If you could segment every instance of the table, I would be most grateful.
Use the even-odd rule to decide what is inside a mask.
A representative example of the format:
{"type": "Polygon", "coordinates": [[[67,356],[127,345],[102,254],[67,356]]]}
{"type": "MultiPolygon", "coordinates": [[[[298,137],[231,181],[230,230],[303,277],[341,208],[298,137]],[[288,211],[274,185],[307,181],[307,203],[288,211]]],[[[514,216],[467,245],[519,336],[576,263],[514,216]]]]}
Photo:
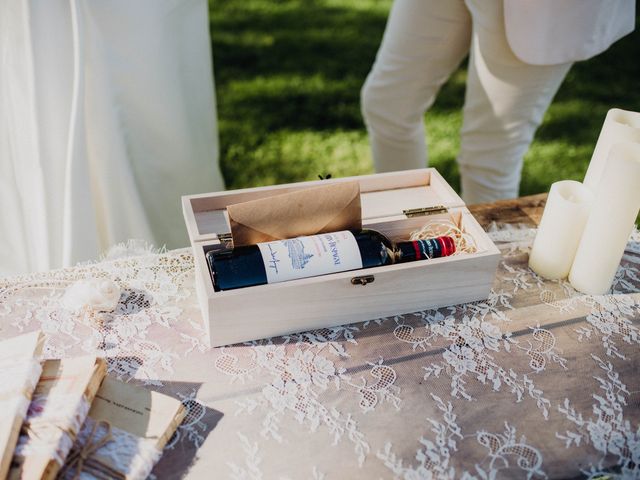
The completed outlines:
{"type": "Polygon", "coordinates": [[[562,281],[545,281],[527,268],[528,253],[544,203],[542,195],[470,208],[504,254],[488,300],[221,348],[207,349],[195,295],[192,257],[189,249],[149,253],[0,281],[0,338],[40,328],[47,334],[46,356],[57,357],[98,352],[107,358],[110,374],[181,398],[189,414],[168,445],[152,476],[160,478],[302,479],[385,478],[583,478],[606,472],[640,478],[640,235],[633,233],[610,295],[584,297],[562,281]],[[110,277],[124,289],[117,310],[101,319],[79,318],[61,308],[60,299],[67,285],[86,277],[110,277]]]}

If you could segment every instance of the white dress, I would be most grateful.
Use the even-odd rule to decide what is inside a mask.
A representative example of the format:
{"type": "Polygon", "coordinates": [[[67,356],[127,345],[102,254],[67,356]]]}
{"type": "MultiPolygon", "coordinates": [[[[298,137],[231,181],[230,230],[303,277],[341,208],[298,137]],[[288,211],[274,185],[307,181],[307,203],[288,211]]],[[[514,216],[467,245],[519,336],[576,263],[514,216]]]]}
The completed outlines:
{"type": "Polygon", "coordinates": [[[178,247],[188,243],[180,205],[180,195],[224,189],[218,162],[218,135],[206,0],[46,0],[1,0],[0,11],[0,276],[56,268],[95,258],[113,244],[133,238],[145,239],[157,246],[178,247]]]}

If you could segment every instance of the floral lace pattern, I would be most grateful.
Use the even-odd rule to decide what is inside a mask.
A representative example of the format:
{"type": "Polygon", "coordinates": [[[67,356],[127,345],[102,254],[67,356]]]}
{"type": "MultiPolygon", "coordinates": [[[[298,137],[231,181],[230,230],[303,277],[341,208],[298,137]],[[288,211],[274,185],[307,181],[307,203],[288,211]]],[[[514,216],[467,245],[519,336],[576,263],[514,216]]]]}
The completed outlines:
{"type": "MultiPolygon", "coordinates": [[[[203,477],[242,479],[319,478],[462,478],[466,479],[527,478],[640,478],[640,375],[640,233],[633,232],[610,294],[590,297],[574,291],[566,281],[545,281],[526,267],[535,229],[494,225],[489,233],[503,254],[490,297],[481,301],[213,349],[208,348],[195,293],[193,260],[189,249],[109,258],[98,263],[0,281],[0,334],[2,338],[41,328],[46,334],[45,354],[48,358],[92,353],[106,357],[110,374],[180,398],[187,409],[187,418],[169,441],[153,473],[154,478],[203,477]],[[108,278],[122,289],[117,308],[111,312],[72,312],[60,306],[66,287],[84,278],[108,278]]],[[[122,456],[132,451],[122,446],[122,456]]]]}

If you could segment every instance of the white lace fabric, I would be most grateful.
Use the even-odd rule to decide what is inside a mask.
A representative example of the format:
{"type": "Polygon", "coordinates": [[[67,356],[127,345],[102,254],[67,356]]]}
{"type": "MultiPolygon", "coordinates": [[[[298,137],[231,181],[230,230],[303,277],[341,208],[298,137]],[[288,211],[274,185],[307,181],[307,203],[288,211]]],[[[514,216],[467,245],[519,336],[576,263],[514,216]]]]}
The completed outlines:
{"type": "Polygon", "coordinates": [[[565,281],[545,281],[526,267],[533,234],[530,228],[496,226],[490,233],[503,254],[489,299],[477,302],[219,348],[208,348],[195,294],[193,258],[187,249],[113,260],[0,281],[0,338],[42,328],[46,335],[45,353],[52,358],[91,353],[107,357],[109,374],[180,398],[188,410],[187,417],[169,442],[151,475],[157,478],[228,478],[232,479],[453,478],[596,478],[604,473],[612,478],[640,478],[640,235],[634,231],[610,293],[602,296],[582,296],[565,281]],[[124,291],[114,312],[73,314],[60,307],[60,299],[69,283],[88,277],[112,279],[124,291]]]}

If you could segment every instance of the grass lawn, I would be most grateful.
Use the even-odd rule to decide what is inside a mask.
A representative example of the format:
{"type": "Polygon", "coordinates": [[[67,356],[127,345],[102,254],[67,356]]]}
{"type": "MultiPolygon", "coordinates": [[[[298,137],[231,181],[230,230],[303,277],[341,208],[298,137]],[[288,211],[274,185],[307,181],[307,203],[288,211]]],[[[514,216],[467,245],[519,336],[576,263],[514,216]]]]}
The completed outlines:
{"type": "MultiPolygon", "coordinates": [[[[222,169],[229,189],[315,179],[321,174],[331,173],[334,177],[373,173],[367,137],[360,112],[359,91],[372,64],[385,26],[391,0],[210,0],[211,30],[218,108],[222,169]]],[[[551,106],[526,158],[521,187],[521,195],[546,191],[553,182],[562,179],[582,179],[607,111],[612,106],[640,112],[640,33],[636,31],[617,43],[602,55],[573,67],[551,106]]],[[[466,71],[462,66],[443,88],[436,103],[426,116],[430,164],[438,169],[456,189],[460,184],[455,158],[458,150],[466,71]]]]}

